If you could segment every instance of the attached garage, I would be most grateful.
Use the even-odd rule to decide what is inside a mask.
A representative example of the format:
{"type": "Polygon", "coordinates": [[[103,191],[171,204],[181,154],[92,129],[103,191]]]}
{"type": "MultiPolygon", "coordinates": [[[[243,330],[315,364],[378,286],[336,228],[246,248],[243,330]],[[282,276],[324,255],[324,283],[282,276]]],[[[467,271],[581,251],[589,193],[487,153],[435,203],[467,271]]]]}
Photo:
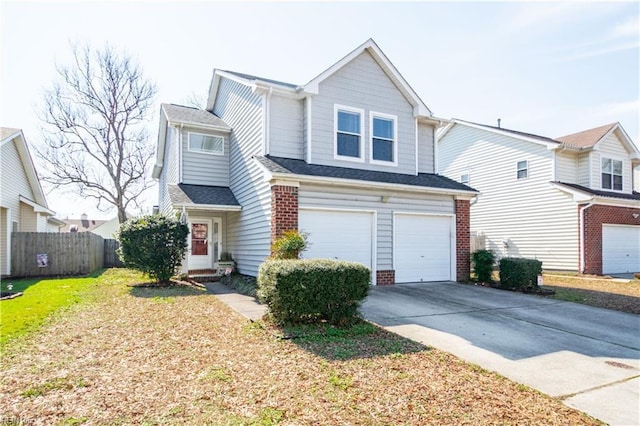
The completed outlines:
{"type": "Polygon", "coordinates": [[[455,224],[453,216],[447,215],[407,214],[395,213],[394,218],[394,245],[393,256],[396,282],[449,281],[455,276],[452,272],[452,259],[455,258],[454,251],[455,245],[454,232],[453,228],[455,224]]]}
{"type": "Polygon", "coordinates": [[[299,211],[299,221],[298,226],[300,230],[309,234],[309,246],[302,256],[306,258],[326,258],[353,261],[362,263],[375,272],[374,254],[375,250],[374,230],[375,222],[375,213],[371,211],[355,211],[324,209],[309,209],[301,207],[299,211]]]}
{"type": "Polygon", "coordinates": [[[640,226],[630,225],[622,225],[602,224],[602,274],[640,272],[640,226]]]}

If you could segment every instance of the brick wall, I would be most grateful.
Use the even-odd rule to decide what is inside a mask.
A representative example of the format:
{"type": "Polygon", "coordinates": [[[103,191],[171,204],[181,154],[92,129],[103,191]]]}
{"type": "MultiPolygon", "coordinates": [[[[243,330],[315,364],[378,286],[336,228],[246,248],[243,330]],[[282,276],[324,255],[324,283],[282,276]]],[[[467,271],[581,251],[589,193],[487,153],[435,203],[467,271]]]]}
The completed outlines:
{"type": "Polygon", "coordinates": [[[379,270],[377,271],[376,272],[376,285],[391,285],[395,284],[395,271],[393,270],[379,270]]]}
{"type": "Polygon", "coordinates": [[[271,240],[273,241],[282,235],[287,230],[298,230],[298,188],[291,186],[274,185],[271,189],[271,240]]]}
{"type": "MultiPolygon", "coordinates": [[[[584,243],[585,241],[584,255],[585,267],[583,273],[588,274],[602,274],[602,224],[636,225],[640,226],[640,209],[636,208],[619,207],[598,205],[593,205],[584,211],[584,243]],[[637,218],[633,218],[633,214],[638,214],[637,218]]],[[[585,205],[578,205],[578,214],[580,214],[580,208],[585,205]]]]}
{"type": "Polygon", "coordinates": [[[470,200],[455,200],[456,228],[456,281],[468,281],[470,277],[470,200]]]}

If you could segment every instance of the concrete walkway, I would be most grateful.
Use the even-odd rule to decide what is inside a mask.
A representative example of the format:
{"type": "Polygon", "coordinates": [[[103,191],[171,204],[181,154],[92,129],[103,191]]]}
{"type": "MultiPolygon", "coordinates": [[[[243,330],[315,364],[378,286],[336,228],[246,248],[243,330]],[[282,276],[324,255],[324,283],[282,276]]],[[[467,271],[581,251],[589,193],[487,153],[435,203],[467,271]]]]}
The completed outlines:
{"type": "MultiPolygon", "coordinates": [[[[640,316],[539,297],[480,287],[451,283],[421,283],[372,288],[362,308],[364,317],[388,330],[430,346],[452,353],[460,358],[562,400],[566,404],[612,425],[640,425],[640,316]]],[[[206,284],[207,289],[236,311],[248,318],[258,320],[266,311],[266,307],[260,304],[252,297],[241,295],[219,283],[206,284]]]]}

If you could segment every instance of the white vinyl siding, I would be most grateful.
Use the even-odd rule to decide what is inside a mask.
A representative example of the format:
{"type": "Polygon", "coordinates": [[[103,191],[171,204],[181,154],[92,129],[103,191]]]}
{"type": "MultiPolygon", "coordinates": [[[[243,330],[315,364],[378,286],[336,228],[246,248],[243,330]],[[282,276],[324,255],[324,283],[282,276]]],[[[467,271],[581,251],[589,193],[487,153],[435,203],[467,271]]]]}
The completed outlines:
{"type": "Polygon", "coordinates": [[[590,187],[590,153],[583,153],[578,156],[577,163],[577,179],[576,183],[586,187],[590,187]]]}
{"type": "Polygon", "coordinates": [[[303,147],[304,135],[304,105],[302,100],[292,99],[273,94],[270,98],[270,104],[269,108],[270,120],[269,130],[270,134],[270,141],[269,154],[273,156],[296,159],[304,159],[304,151],[303,147]]]}
{"type": "Polygon", "coordinates": [[[418,127],[418,173],[434,173],[435,168],[434,163],[434,127],[420,122],[417,127],[418,127]]]}
{"type": "Polygon", "coordinates": [[[567,152],[556,152],[556,176],[554,180],[557,181],[567,183],[578,184],[578,180],[577,176],[578,170],[578,160],[576,154],[567,152]]]}
{"type": "Polygon", "coordinates": [[[312,130],[312,150],[311,163],[372,170],[389,171],[389,166],[371,164],[368,141],[370,136],[368,126],[362,129],[363,154],[364,162],[346,161],[334,158],[335,144],[334,105],[345,105],[364,110],[364,123],[368,123],[370,111],[397,115],[398,149],[398,167],[392,170],[397,173],[416,174],[416,128],[413,107],[379,66],[368,52],[364,52],[319,84],[319,94],[313,97],[311,122],[312,130]]]}
{"type": "Polygon", "coordinates": [[[19,232],[38,232],[38,214],[34,211],[33,207],[25,203],[20,202],[19,219],[19,232]]]}
{"type": "Polygon", "coordinates": [[[397,192],[384,191],[385,202],[382,201],[380,190],[358,189],[319,185],[314,185],[302,183],[299,190],[299,207],[316,207],[334,209],[345,209],[375,211],[377,219],[376,230],[377,246],[376,266],[378,270],[388,270],[393,269],[393,212],[408,212],[442,214],[453,214],[455,209],[452,197],[442,195],[420,194],[409,194],[397,192]]]}
{"type": "Polygon", "coordinates": [[[472,233],[485,232],[487,249],[494,250],[499,257],[509,256],[535,258],[542,260],[544,269],[578,270],[579,237],[577,207],[570,196],[552,187],[549,182],[553,179],[553,152],[548,150],[546,146],[524,141],[456,123],[439,142],[440,173],[456,181],[463,174],[470,173],[473,181],[472,186],[480,192],[477,202],[472,204],[470,226],[472,233]],[[524,159],[528,159],[529,175],[527,179],[516,179],[516,163],[524,159]]]}
{"type": "Polygon", "coordinates": [[[11,214],[8,209],[0,207],[0,276],[9,275],[10,273],[10,255],[9,257],[10,249],[11,214]]]}
{"type": "Polygon", "coordinates": [[[268,183],[264,182],[262,171],[255,160],[250,159],[254,155],[261,155],[264,141],[262,99],[248,87],[223,77],[219,86],[213,112],[233,129],[230,138],[230,161],[229,186],[242,207],[241,212],[228,213],[227,236],[227,250],[232,252],[240,273],[256,276],[259,266],[269,254],[270,240],[271,191],[268,183]]]}
{"type": "Polygon", "coordinates": [[[159,179],[159,209],[162,214],[171,215],[172,208],[167,188],[167,184],[175,184],[179,183],[178,168],[178,162],[180,157],[178,151],[179,147],[177,143],[178,135],[179,130],[173,127],[167,127],[166,136],[164,158],[164,164],[159,179]]]}
{"type": "Polygon", "coordinates": [[[2,207],[9,208],[14,216],[14,220],[19,219],[20,205],[19,197],[22,196],[30,200],[34,200],[35,196],[30,185],[23,165],[18,153],[14,140],[6,143],[2,146],[0,154],[1,167],[0,198],[0,204],[2,207]]]}
{"type": "Polygon", "coordinates": [[[609,158],[622,161],[622,193],[632,193],[633,188],[632,175],[632,166],[629,158],[629,154],[624,147],[614,132],[596,145],[594,152],[591,156],[592,162],[591,176],[592,180],[592,189],[603,189],[601,185],[601,167],[603,158],[609,158]]]}
{"type": "Polygon", "coordinates": [[[220,186],[229,186],[229,138],[221,133],[207,132],[185,127],[180,132],[182,147],[182,179],[180,183],[201,185],[220,186]],[[206,134],[224,138],[224,155],[215,155],[189,150],[189,134],[197,133],[200,134],[206,134]]]}

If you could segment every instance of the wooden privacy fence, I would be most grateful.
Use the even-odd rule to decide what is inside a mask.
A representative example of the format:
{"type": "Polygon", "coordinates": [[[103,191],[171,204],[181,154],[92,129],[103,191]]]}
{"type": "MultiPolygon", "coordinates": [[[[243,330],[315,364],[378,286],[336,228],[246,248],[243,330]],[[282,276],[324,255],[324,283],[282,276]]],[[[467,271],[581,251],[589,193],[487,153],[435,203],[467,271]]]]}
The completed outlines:
{"type": "Polygon", "coordinates": [[[11,275],[22,277],[62,275],[82,275],[91,273],[103,267],[122,266],[114,251],[118,245],[117,240],[105,240],[98,235],[89,232],[77,233],[28,233],[18,232],[11,235],[11,275]]]}

